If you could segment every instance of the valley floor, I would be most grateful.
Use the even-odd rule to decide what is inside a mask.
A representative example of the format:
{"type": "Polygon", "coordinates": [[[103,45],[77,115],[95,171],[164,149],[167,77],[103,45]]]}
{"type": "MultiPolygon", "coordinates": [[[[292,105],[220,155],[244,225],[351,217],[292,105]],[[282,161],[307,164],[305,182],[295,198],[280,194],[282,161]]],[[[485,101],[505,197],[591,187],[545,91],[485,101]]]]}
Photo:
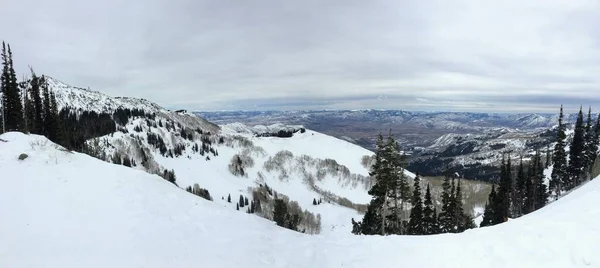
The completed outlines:
{"type": "Polygon", "coordinates": [[[413,236],[355,236],[348,233],[332,232],[311,236],[283,229],[264,219],[234,210],[217,202],[210,202],[188,193],[157,176],[140,171],[99,161],[86,155],[62,151],[42,137],[17,133],[8,133],[0,136],[0,151],[0,267],[272,267],[567,267],[600,266],[600,205],[600,180],[594,180],[567,196],[531,214],[498,226],[471,230],[464,233],[417,237],[413,236]],[[23,161],[16,160],[22,152],[30,156],[23,161]]]}

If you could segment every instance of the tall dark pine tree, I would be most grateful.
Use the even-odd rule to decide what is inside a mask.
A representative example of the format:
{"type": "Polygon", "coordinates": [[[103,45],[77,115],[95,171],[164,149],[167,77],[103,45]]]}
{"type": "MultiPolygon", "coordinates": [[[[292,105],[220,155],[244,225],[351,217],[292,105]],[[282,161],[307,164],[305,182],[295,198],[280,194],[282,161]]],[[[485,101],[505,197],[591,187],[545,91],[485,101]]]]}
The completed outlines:
{"type": "Polygon", "coordinates": [[[584,180],[589,178],[590,170],[593,163],[589,163],[593,161],[591,158],[592,156],[591,150],[592,150],[591,146],[592,146],[593,135],[591,111],[591,107],[589,107],[587,117],[586,123],[584,129],[584,148],[582,153],[583,155],[582,175],[584,180]]]}
{"type": "Polygon", "coordinates": [[[422,235],[426,234],[425,228],[424,215],[423,201],[421,197],[420,178],[419,174],[417,173],[414,179],[412,201],[411,199],[412,206],[410,214],[410,218],[408,226],[408,234],[415,235],[422,235]]]}
{"type": "Polygon", "coordinates": [[[9,44],[7,47],[3,41],[2,54],[1,52],[3,68],[1,78],[1,84],[3,96],[2,105],[4,126],[6,131],[23,131],[25,127],[24,124],[24,116],[21,95],[17,81],[16,74],[14,70],[11,49],[9,44]]]}
{"type": "Polygon", "coordinates": [[[541,151],[537,150],[532,165],[535,165],[534,174],[532,178],[533,190],[533,209],[536,210],[541,208],[546,205],[549,196],[547,188],[545,184],[545,177],[540,152],[541,151]]]}
{"type": "Polygon", "coordinates": [[[513,203],[513,212],[515,217],[519,217],[523,214],[524,200],[527,195],[526,183],[527,177],[524,170],[523,160],[521,156],[518,168],[516,181],[515,184],[513,203]]]}
{"type": "Polygon", "coordinates": [[[553,155],[553,168],[549,185],[551,191],[553,191],[556,197],[560,196],[568,179],[566,154],[565,150],[566,146],[565,142],[566,138],[565,127],[563,120],[563,109],[561,104],[559,117],[558,122],[557,137],[553,155]]]}
{"type": "Polygon", "coordinates": [[[43,119],[44,125],[43,129],[44,131],[43,135],[47,136],[45,137],[49,137],[53,134],[49,132],[51,130],[54,123],[54,118],[52,115],[52,108],[51,99],[48,86],[45,80],[44,76],[42,76],[41,81],[41,86],[43,97],[43,119]]]}
{"type": "Polygon", "coordinates": [[[399,152],[399,146],[390,131],[384,155],[389,163],[390,185],[390,193],[388,199],[393,206],[388,217],[390,225],[390,233],[402,235],[407,233],[406,229],[404,216],[405,204],[411,201],[412,198],[408,181],[404,171],[405,170],[406,162],[405,156],[399,152]]]}
{"type": "Polygon", "coordinates": [[[453,198],[453,194],[454,190],[451,183],[451,175],[449,170],[446,170],[442,186],[442,192],[441,196],[442,206],[438,219],[439,228],[439,232],[444,233],[450,232],[452,229],[452,218],[453,198]]]}
{"type": "Polygon", "coordinates": [[[50,92],[50,106],[51,106],[50,110],[53,124],[50,127],[49,131],[48,131],[50,134],[49,139],[56,143],[60,143],[59,144],[63,143],[64,137],[63,128],[64,130],[63,124],[60,118],[58,110],[58,106],[56,98],[54,92],[50,92]]]}
{"type": "Polygon", "coordinates": [[[511,202],[510,198],[512,194],[512,190],[511,161],[509,155],[508,161],[505,161],[505,158],[503,154],[502,158],[501,169],[501,175],[500,182],[496,196],[497,200],[496,202],[498,206],[496,209],[497,216],[503,223],[509,217],[510,207],[511,202]]]}
{"type": "Polygon", "coordinates": [[[569,158],[568,173],[569,176],[568,183],[566,186],[566,190],[570,190],[580,184],[583,180],[583,172],[585,161],[584,153],[585,145],[585,129],[583,121],[583,115],[581,107],[580,109],[575,126],[574,134],[572,142],[570,146],[569,158]]]}
{"type": "Polygon", "coordinates": [[[591,144],[589,148],[589,154],[588,158],[590,161],[590,167],[588,172],[590,173],[590,179],[592,178],[594,170],[594,166],[596,163],[596,159],[598,156],[598,152],[597,154],[600,144],[600,112],[593,128],[593,132],[591,140],[591,144]]]}
{"type": "Polygon", "coordinates": [[[481,221],[480,226],[480,227],[491,226],[496,224],[495,219],[496,214],[497,214],[494,210],[495,207],[494,204],[496,201],[496,194],[495,185],[492,185],[492,188],[490,193],[488,197],[488,200],[485,206],[482,223],[481,221]]]}
{"type": "Polygon", "coordinates": [[[32,102],[31,109],[34,113],[33,118],[33,129],[31,129],[32,133],[39,134],[44,134],[43,107],[42,102],[41,89],[40,91],[42,79],[36,75],[32,68],[31,72],[30,89],[29,89],[32,102]]]}
{"type": "Polygon", "coordinates": [[[385,235],[385,216],[387,212],[387,195],[389,191],[389,176],[386,176],[384,171],[385,167],[384,152],[385,147],[382,134],[380,134],[376,143],[377,150],[375,154],[375,161],[369,174],[375,181],[374,185],[372,187],[368,192],[372,197],[362,221],[356,224],[356,226],[360,226],[360,233],[367,235],[371,235],[380,234],[385,235]]]}
{"type": "Polygon", "coordinates": [[[34,123],[35,125],[35,112],[33,109],[34,107],[32,98],[28,91],[26,90],[27,86],[25,83],[20,83],[20,88],[21,86],[23,94],[24,116],[24,128],[25,132],[30,133],[34,133],[35,128],[34,123]]]}
{"type": "Polygon", "coordinates": [[[423,226],[424,234],[428,235],[429,234],[435,234],[436,232],[435,228],[437,215],[435,215],[435,209],[431,195],[430,189],[430,185],[428,183],[426,190],[424,202],[423,207],[423,226]]]}

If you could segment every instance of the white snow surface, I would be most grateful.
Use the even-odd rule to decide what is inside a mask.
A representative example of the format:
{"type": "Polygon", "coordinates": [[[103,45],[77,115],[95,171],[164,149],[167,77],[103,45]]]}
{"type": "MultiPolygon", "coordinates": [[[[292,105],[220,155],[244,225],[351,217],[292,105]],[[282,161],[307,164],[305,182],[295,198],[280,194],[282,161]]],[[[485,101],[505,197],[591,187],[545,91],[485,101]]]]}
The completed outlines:
{"type": "Polygon", "coordinates": [[[593,180],[559,200],[533,213],[497,226],[471,230],[464,233],[427,236],[355,236],[348,233],[328,233],[316,236],[306,235],[277,227],[270,221],[225,207],[222,203],[207,201],[178,188],[157,176],[123,166],[110,164],[82,154],[62,151],[43,137],[18,133],[7,133],[0,136],[6,142],[0,141],[0,166],[4,175],[0,178],[0,267],[78,267],[370,267],[600,267],[600,227],[597,223],[600,218],[600,179],[593,180]],[[22,161],[16,160],[20,153],[26,153],[30,156],[22,161]]]}

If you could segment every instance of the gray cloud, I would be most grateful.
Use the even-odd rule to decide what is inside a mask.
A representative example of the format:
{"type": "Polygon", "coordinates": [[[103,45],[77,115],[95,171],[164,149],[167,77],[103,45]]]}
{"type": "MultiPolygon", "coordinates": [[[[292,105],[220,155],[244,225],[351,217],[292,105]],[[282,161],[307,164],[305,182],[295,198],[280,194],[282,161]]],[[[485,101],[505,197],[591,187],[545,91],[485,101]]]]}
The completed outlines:
{"type": "Polygon", "coordinates": [[[599,105],[600,99],[594,96],[600,87],[600,8],[600,2],[583,0],[561,1],[478,1],[474,0],[392,1],[333,0],[329,1],[236,1],[150,0],[144,1],[8,0],[0,11],[0,37],[13,45],[18,72],[25,73],[29,64],[39,73],[45,73],[74,85],[100,90],[109,94],[143,97],[167,106],[203,110],[236,109],[352,109],[365,108],[431,110],[506,111],[554,111],[561,102],[574,109],[580,105],[599,105]]]}

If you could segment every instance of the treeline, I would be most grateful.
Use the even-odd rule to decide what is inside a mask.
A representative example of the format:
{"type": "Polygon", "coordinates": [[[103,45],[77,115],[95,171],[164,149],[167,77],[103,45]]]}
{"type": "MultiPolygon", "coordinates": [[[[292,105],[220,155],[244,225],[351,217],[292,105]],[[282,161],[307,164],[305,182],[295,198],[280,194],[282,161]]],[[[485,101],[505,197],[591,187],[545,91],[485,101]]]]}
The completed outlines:
{"type": "Polygon", "coordinates": [[[368,193],[373,197],[362,220],[358,222],[352,219],[352,233],[368,235],[421,235],[454,232],[461,232],[475,226],[471,216],[463,211],[463,205],[460,179],[457,179],[447,171],[444,179],[442,197],[441,195],[442,208],[438,215],[429,186],[428,185],[423,199],[420,184],[420,177],[418,173],[414,179],[412,193],[405,173],[406,157],[400,153],[397,142],[390,133],[385,143],[382,135],[380,134],[377,141],[375,159],[371,169],[370,176],[376,181],[368,193]],[[404,213],[406,207],[410,207],[410,216],[404,213]]]}
{"type": "Polygon", "coordinates": [[[580,108],[574,128],[573,137],[569,145],[569,156],[567,157],[566,148],[567,144],[566,125],[564,121],[563,109],[561,105],[554,149],[552,156],[547,152],[545,165],[542,164],[542,157],[538,148],[532,159],[526,164],[521,157],[515,176],[510,157],[502,159],[500,181],[497,189],[493,187],[484,211],[484,216],[481,226],[488,226],[505,222],[509,218],[516,218],[534,211],[543,207],[547,204],[549,198],[557,199],[562,195],[592,178],[592,169],[596,160],[600,134],[600,114],[594,123],[591,113],[591,107],[588,111],[586,123],[584,117],[582,109],[580,108]],[[545,181],[544,169],[550,166],[552,161],[552,171],[548,188],[545,181]]]}

